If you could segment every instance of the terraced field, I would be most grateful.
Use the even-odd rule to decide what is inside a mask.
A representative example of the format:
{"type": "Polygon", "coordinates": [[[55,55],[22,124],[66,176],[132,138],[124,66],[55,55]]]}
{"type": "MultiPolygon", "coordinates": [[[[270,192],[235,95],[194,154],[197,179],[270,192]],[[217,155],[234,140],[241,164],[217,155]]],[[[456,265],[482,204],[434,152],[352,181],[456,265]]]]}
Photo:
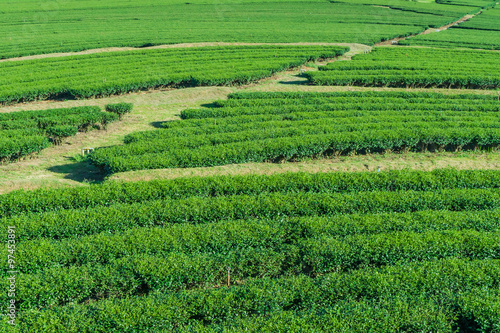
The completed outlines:
{"type": "MultiPolygon", "coordinates": [[[[144,330],[149,331],[236,331],[244,327],[255,332],[276,327],[361,331],[377,323],[378,328],[453,332],[474,325],[482,331],[494,331],[498,325],[498,308],[500,304],[499,283],[499,243],[500,173],[496,171],[463,171],[444,170],[431,173],[419,172],[300,174],[182,179],[171,181],[103,185],[85,189],[50,190],[17,193],[0,197],[2,233],[5,238],[9,233],[7,226],[15,228],[18,271],[16,303],[21,312],[15,331],[40,331],[91,332],[144,330]]],[[[2,279],[3,288],[8,288],[9,280],[2,279]]],[[[2,274],[7,277],[7,267],[2,274]]]]}
{"type": "Polygon", "coordinates": [[[311,72],[306,74],[311,84],[318,85],[346,85],[376,87],[436,88],[496,89],[500,87],[500,53],[493,51],[484,51],[414,48],[379,47],[374,49],[368,54],[356,55],[351,61],[335,62],[319,68],[320,71],[311,72]]]}
{"type": "Polygon", "coordinates": [[[479,15],[467,21],[442,32],[413,37],[399,43],[402,45],[417,45],[441,47],[454,47],[471,48],[495,50],[500,50],[500,7],[496,6],[495,8],[486,10],[479,15]]]}
{"type": "Polygon", "coordinates": [[[164,129],[130,134],[125,139],[125,145],[99,149],[90,155],[90,160],[104,171],[108,173],[147,169],[211,166],[246,162],[281,161],[294,161],[306,158],[320,158],[333,155],[393,151],[424,151],[496,148],[500,142],[498,113],[500,105],[496,96],[458,95],[445,95],[434,93],[368,92],[343,92],[337,93],[244,93],[230,95],[228,101],[218,101],[215,108],[188,109],[181,112],[182,121],[170,121],[163,124],[164,129]]]}
{"type": "Polygon", "coordinates": [[[488,0],[440,0],[429,2],[397,0],[197,0],[125,1],[69,0],[46,2],[0,0],[0,229],[2,265],[0,269],[0,333],[104,332],[389,332],[500,333],[500,92],[500,57],[498,51],[498,5],[488,0]],[[83,147],[96,149],[82,157],[83,147]]]}
{"type": "Polygon", "coordinates": [[[259,45],[255,46],[236,46],[185,48],[101,53],[96,54],[0,63],[0,103],[10,103],[52,98],[76,98],[80,99],[105,96],[162,87],[178,87],[208,85],[235,85],[253,82],[289,68],[301,65],[308,61],[320,58],[333,58],[346,52],[350,48],[335,46],[288,46],[259,45]]]}
{"type": "Polygon", "coordinates": [[[32,0],[9,1],[2,0],[0,18],[3,23],[0,47],[0,58],[9,58],[36,54],[75,51],[97,48],[128,46],[136,47],[165,44],[204,42],[305,42],[356,43],[373,44],[381,40],[418,33],[430,26],[439,27],[456,20],[471,12],[480,11],[476,3],[466,6],[419,3],[400,0],[392,0],[396,9],[381,8],[354,3],[332,3],[324,0],[290,1],[277,0],[252,2],[229,0],[208,0],[187,2],[183,0],[143,1],[128,1],[108,0],[102,3],[94,0],[69,0],[38,3],[32,0]]]}
{"type": "MultiPolygon", "coordinates": [[[[115,113],[105,112],[101,112],[100,107],[76,107],[74,108],[58,109],[38,111],[24,111],[0,114],[0,162],[14,161],[24,157],[38,152],[52,144],[61,144],[63,139],[75,135],[79,132],[86,132],[94,128],[101,129],[105,129],[109,123],[118,120],[119,116],[115,113]]],[[[108,109],[114,107],[111,104],[108,109]]],[[[132,108],[130,105],[127,111],[132,108]]]]}

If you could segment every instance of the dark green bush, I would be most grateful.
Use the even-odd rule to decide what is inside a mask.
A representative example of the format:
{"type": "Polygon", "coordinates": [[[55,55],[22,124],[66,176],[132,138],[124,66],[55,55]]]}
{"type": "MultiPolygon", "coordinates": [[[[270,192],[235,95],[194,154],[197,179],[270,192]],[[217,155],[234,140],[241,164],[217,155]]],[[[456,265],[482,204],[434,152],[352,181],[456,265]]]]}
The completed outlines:
{"type": "Polygon", "coordinates": [[[120,120],[122,119],[123,115],[132,111],[133,105],[132,103],[118,103],[114,104],[107,104],[105,107],[106,111],[111,112],[118,114],[120,120]]]}

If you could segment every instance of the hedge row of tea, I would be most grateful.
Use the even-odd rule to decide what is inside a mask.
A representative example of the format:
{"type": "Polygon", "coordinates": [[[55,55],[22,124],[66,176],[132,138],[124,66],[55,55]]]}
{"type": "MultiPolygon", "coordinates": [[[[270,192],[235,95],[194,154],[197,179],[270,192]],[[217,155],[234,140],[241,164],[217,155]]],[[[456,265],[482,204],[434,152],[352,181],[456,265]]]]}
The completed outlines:
{"type": "MultiPolygon", "coordinates": [[[[279,328],[358,332],[375,327],[389,331],[405,330],[454,332],[458,329],[475,332],[494,332],[498,327],[500,303],[500,171],[458,171],[449,169],[430,172],[330,173],[321,174],[291,173],[267,176],[226,176],[131,183],[112,183],[82,188],[22,191],[0,196],[2,235],[8,237],[7,226],[14,226],[16,231],[16,327],[10,325],[4,308],[0,326],[7,332],[119,332],[146,331],[199,332],[240,331],[243,327],[252,332],[271,331],[279,328]]],[[[2,289],[9,290],[8,267],[0,269],[2,289]]],[[[9,252],[5,243],[0,250],[5,257],[9,252]]],[[[0,298],[3,303],[10,302],[5,292],[0,298]]]]}
{"type": "Polygon", "coordinates": [[[112,52],[21,61],[0,62],[0,103],[27,101],[62,96],[76,98],[87,98],[117,94],[153,88],[169,86],[175,87],[207,85],[231,85],[249,83],[269,76],[276,72],[300,65],[310,60],[321,58],[332,58],[347,52],[349,48],[337,46],[282,46],[261,45],[255,46],[203,47],[138,50],[122,52],[112,52]]]}
{"type": "Polygon", "coordinates": [[[259,1],[212,0],[190,1],[179,0],[157,1],[130,1],[108,0],[103,4],[96,1],[58,1],[57,4],[34,6],[31,0],[21,0],[3,7],[0,16],[3,35],[0,47],[0,58],[59,52],[79,51],[88,49],[127,46],[139,47],[164,44],[203,42],[289,43],[294,42],[324,42],[373,44],[381,40],[418,33],[430,26],[438,27],[454,21],[468,13],[475,13],[480,9],[475,2],[467,6],[459,6],[398,0],[384,1],[382,5],[389,3],[397,10],[351,3],[333,3],[324,0],[300,1],[295,0],[259,1]]]}
{"type": "Polygon", "coordinates": [[[124,113],[130,112],[132,104],[110,104],[105,107],[109,112],[102,112],[100,108],[96,106],[91,106],[67,108],[53,109],[38,111],[27,111],[13,112],[0,114],[0,162],[15,160],[27,155],[38,152],[54,143],[59,145],[63,139],[74,135],[78,132],[86,132],[93,128],[105,129],[108,123],[115,121],[124,113]]]}
{"type": "Polygon", "coordinates": [[[447,88],[494,89],[500,87],[500,55],[495,51],[464,50],[419,48],[377,47],[368,54],[362,54],[354,56],[351,61],[338,61],[319,67],[320,71],[304,73],[312,85],[341,85],[389,87],[424,88],[447,88]]]}
{"type": "Polygon", "coordinates": [[[412,37],[402,41],[398,44],[407,45],[418,45],[442,47],[459,47],[483,49],[496,50],[500,50],[500,7],[496,7],[485,11],[469,20],[452,27],[445,31],[412,37]]]}
{"type": "Polygon", "coordinates": [[[363,192],[372,190],[381,191],[432,191],[456,188],[471,189],[497,188],[500,181],[500,174],[493,170],[458,171],[451,169],[437,170],[429,172],[415,171],[393,171],[377,173],[355,173],[345,172],[308,174],[310,173],[289,173],[273,175],[219,176],[204,178],[184,178],[143,182],[120,183],[110,182],[94,186],[59,189],[40,189],[32,191],[16,191],[0,196],[0,217],[5,217],[25,214],[108,206],[116,204],[130,204],[163,199],[185,199],[191,197],[211,197],[235,195],[255,195],[261,193],[289,193],[293,192],[316,193],[363,192]]]}
{"type": "Polygon", "coordinates": [[[104,171],[110,173],[146,169],[213,166],[235,163],[274,161],[286,161],[337,154],[416,150],[452,150],[496,147],[500,142],[500,105],[496,96],[446,95],[432,93],[365,92],[342,92],[338,93],[245,93],[230,95],[228,101],[217,101],[214,108],[188,109],[181,112],[182,121],[172,121],[164,123],[164,129],[130,134],[125,139],[125,145],[99,149],[90,155],[90,160],[104,171]]]}
{"type": "Polygon", "coordinates": [[[331,0],[331,2],[338,3],[346,3],[388,7],[389,8],[404,11],[426,13],[437,15],[447,15],[447,12],[453,11],[457,15],[466,11],[467,14],[476,14],[480,9],[489,8],[495,5],[495,1],[487,0],[438,0],[434,3],[414,2],[408,2],[397,0],[331,0]],[[439,7],[435,5],[440,5],[439,7]]]}

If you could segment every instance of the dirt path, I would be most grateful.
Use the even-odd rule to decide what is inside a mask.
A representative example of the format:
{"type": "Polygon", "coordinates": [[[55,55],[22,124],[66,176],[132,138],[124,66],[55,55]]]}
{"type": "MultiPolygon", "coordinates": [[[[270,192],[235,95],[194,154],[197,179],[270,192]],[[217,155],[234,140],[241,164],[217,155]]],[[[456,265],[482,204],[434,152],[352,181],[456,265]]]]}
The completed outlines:
{"type": "MultiPolygon", "coordinates": [[[[83,147],[99,147],[122,144],[124,136],[132,132],[152,130],[163,121],[178,119],[180,111],[187,108],[198,108],[219,99],[226,99],[229,93],[241,91],[289,91],[318,92],[351,91],[407,91],[402,88],[380,88],[337,86],[311,86],[307,84],[307,79],[299,74],[299,68],[288,71],[277,73],[271,77],[252,84],[234,87],[198,87],[179,89],[159,89],[112,96],[100,99],[55,101],[40,101],[0,107],[0,112],[7,112],[25,110],[39,110],[89,105],[103,106],[109,103],[129,102],[134,104],[134,110],[121,121],[110,124],[107,131],[93,131],[68,138],[62,145],[45,149],[33,159],[0,166],[0,194],[20,189],[28,189],[73,186],[79,186],[102,180],[98,170],[87,163],[74,160],[74,157],[80,154],[83,147]]],[[[112,179],[129,181],[144,179],[208,175],[212,174],[267,173],[290,171],[302,171],[313,172],[342,170],[346,171],[375,170],[379,166],[384,170],[406,168],[428,170],[437,167],[480,168],[500,168],[500,154],[465,152],[461,154],[425,155],[415,155],[395,154],[390,157],[376,154],[370,157],[340,158],[333,161],[327,160],[319,160],[297,164],[293,163],[281,164],[258,163],[209,168],[164,170],[159,171],[149,170],[115,175],[112,179]]],[[[472,90],[457,90],[435,89],[436,92],[455,94],[462,93],[472,93],[472,90]]],[[[317,70],[312,63],[302,70],[317,70]]],[[[482,94],[497,94],[493,91],[477,91],[482,94]]],[[[427,91],[427,89],[414,89],[414,91],[427,91]]]]}
{"type": "Polygon", "coordinates": [[[477,13],[472,15],[467,15],[456,21],[444,26],[437,28],[430,28],[421,33],[417,34],[415,34],[405,37],[400,37],[381,42],[375,44],[374,46],[382,46],[393,45],[397,44],[400,40],[404,40],[410,37],[421,35],[442,31],[460,23],[462,23],[474,17],[482,12],[482,10],[477,13]]]}
{"type": "Polygon", "coordinates": [[[241,46],[264,45],[305,46],[309,45],[328,46],[348,46],[352,49],[366,48],[370,46],[354,43],[236,43],[214,42],[204,42],[200,43],[192,43],[170,44],[139,48],[131,47],[116,47],[93,49],[77,52],[56,53],[36,55],[5,59],[0,59],[0,62],[11,61],[19,61],[28,60],[49,58],[69,56],[91,54],[109,52],[129,51],[136,50],[162,49],[175,48],[203,47],[210,46],[241,46]]]}

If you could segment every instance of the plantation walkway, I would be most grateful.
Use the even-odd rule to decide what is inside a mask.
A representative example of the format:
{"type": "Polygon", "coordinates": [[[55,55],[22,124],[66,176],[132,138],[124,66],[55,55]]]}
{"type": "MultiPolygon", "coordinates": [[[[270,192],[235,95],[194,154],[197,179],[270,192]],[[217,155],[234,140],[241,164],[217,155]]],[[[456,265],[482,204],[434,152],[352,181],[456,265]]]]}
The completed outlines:
{"type": "Polygon", "coordinates": [[[60,57],[91,54],[109,52],[129,51],[136,50],[164,49],[173,48],[205,47],[208,46],[246,46],[263,45],[304,46],[310,45],[327,46],[347,46],[351,48],[350,52],[346,53],[349,57],[357,53],[355,50],[367,49],[371,49],[371,47],[367,45],[355,43],[243,43],[237,42],[233,43],[219,42],[203,42],[199,43],[191,43],[169,44],[146,47],[116,47],[93,49],[77,52],[53,53],[4,59],[0,59],[0,62],[11,61],[18,61],[38,59],[60,57]]]}
{"type": "Polygon", "coordinates": [[[436,32],[440,32],[460,23],[462,23],[482,13],[482,10],[475,14],[468,14],[456,21],[441,27],[437,28],[430,28],[421,33],[417,34],[415,34],[405,37],[399,37],[385,41],[377,43],[373,46],[384,46],[396,44],[400,41],[412,37],[420,35],[423,35],[436,32]]]}

